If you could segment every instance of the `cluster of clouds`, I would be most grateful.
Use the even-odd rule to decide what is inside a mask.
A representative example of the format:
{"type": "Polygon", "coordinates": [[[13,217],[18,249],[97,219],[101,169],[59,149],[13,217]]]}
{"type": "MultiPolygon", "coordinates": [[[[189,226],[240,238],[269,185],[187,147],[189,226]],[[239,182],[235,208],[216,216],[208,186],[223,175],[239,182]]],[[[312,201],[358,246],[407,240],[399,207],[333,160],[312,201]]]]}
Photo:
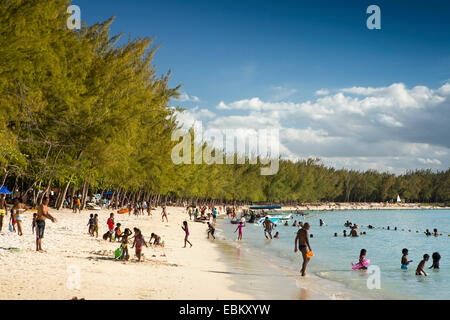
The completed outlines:
{"type": "Polygon", "coordinates": [[[425,168],[444,170],[448,169],[450,162],[450,83],[446,83],[434,90],[425,86],[416,86],[409,89],[402,83],[395,83],[385,87],[354,87],[335,90],[321,89],[316,92],[315,99],[302,102],[283,101],[294,94],[297,90],[274,87],[274,96],[266,102],[257,97],[227,103],[222,100],[213,110],[196,108],[184,111],[178,115],[179,121],[187,128],[202,120],[203,128],[254,130],[272,128],[278,128],[280,135],[280,149],[282,157],[290,159],[304,159],[310,157],[319,157],[327,165],[361,170],[374,169],[399,173],[412,169],[425,168]]]}

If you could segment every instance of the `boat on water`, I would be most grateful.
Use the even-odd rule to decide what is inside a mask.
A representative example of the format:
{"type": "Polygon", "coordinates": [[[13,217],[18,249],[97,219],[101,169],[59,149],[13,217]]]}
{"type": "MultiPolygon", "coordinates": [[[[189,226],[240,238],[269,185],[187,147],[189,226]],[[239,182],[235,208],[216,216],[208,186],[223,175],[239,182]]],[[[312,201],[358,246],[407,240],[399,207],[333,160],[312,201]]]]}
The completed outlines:
{"type": "Polygon", "coordinates": [[[268,220],[272,221],[275,225],[280,219],[280,216],[273,216],[267,215],[266,217],[262,218],[261,218],[255,223],[260,224],[262,224],[265,219],[268,218],[268,220]]]}

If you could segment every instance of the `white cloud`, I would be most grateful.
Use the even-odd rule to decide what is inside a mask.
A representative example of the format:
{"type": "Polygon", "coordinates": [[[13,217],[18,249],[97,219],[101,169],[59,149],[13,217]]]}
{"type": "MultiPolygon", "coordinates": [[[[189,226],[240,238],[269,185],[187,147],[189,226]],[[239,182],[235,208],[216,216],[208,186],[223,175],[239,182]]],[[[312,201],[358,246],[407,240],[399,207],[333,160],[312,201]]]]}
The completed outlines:
{"type": "Polygon", "coordinates": [[[278,101],[286,99],[292,96],[298,92],[297,89],[282,87],[284,86],[276,86],[271,88],[273,92],[273,93],[269,99],[274,101],[278,101]]]}
{"type": "Polygon", "coordinates": [[[181,93],[179,97],[176,100],[183,102],[200,102],[200,99],[196,96],[190,96],[186,93],[181,93]]]}
{"type": "Polygon", "coordinates": [[[257,97],[227,103],[222,100],[215,109],[228,112],[208,118],[197,111],[192,114],[205,121],[204,126],[225,129],[245,128],[254,130],[274,127],[280,130],[280,150],[285,157],[292,158],[321,157],[326,164],[359,169],[373,169],[403,172],[408,169],[422,168],[447,169],[450,164],[450,126],[448,125],[450,117],[450,84],[445,84],[436,90],[423,86],[418,86],[408,89],[403,83],[396,83],[386,87],[368,88],[358,87],[339,89],[334,95],[323,91],[321,96],[311,101],[297,102],[275,101],[264,101],[257,97]]]}
{"type": "Polygon", "coordinates": [[[315,94],[316,95],[328,95],[330,93],[329,90],[325,89],[320,89],[316,91],[315,94]]]}

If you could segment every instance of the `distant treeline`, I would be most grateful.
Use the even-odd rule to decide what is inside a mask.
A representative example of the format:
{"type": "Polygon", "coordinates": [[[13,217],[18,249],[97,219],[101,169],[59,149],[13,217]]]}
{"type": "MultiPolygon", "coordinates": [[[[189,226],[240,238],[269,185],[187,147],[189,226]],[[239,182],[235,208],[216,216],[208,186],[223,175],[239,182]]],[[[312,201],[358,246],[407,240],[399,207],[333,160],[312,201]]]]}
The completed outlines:
{"type": "Polygon", "coordinates": [[[450,200],[450,172],[415,171],[400,176],[372,171],[362,172],[327,168],[316,159],[294,162],[281,160],[278,174],[271,176],[260,176],[261,165],[175,165],[171,160],[171,151],[177,142],[171,141],[172,132],[178,127],[171,101],[178,96],[180,87],[170,88],[168,84],[170,73],[158,76],[152,59],[157,49],[149,38],[119,42],[120,36],[110,36],[109,29],[113,19],[90,26],[84,24],[80,30],[67,30],[68,4],[65,0],[46,1],[36,0],[0,1],[0,186],[4,185],[26,199],[31,195],[32,202],[40,203],[42,195],[55,188],[59,189],[55,205],[60,209],[64,199],[78,193],[84,195],[111,190],[118,204],[128,200],[134,201],[143,199],[161,203],[170,199],[174,201],[235,201],[310,202],[320,200],[343,201],[387,201],[400,196],[408,201],[443,202],[450,200]]]}

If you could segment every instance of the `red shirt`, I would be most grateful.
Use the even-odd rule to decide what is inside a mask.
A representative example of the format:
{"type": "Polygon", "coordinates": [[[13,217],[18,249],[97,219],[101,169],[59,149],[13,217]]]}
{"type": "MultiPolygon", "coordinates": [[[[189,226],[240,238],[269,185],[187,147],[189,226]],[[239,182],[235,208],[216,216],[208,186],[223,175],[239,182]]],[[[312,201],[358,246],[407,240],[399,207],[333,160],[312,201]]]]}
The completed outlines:
{"type": "Polygon", "coordinates": [[[109,229],[114,229],[114,224],[111,218],[108,218],[107,223],[109,229]]]}

